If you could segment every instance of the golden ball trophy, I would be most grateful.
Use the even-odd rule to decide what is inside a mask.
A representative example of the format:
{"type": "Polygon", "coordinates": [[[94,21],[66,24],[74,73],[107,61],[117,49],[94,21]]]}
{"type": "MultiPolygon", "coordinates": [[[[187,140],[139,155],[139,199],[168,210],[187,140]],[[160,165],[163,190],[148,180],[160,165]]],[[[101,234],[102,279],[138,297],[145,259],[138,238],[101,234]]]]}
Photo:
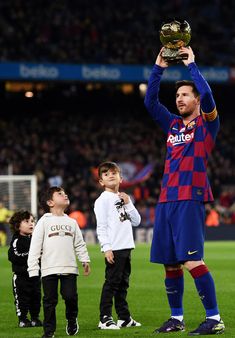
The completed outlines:
{"type": "Polygon", "coordinates": [[[183,54],[179,55],[179,47],[186,47],[189,43],[191,39],[191,30],[190,26],[186,20],[182,21],[174,20],[167,23],[163,23],[160,30],[160,40],[164,47],[162,52],[162,56],[166,62],[171,63],[180,63],[183,59],[187,59],[187,55],[183,54]]]}

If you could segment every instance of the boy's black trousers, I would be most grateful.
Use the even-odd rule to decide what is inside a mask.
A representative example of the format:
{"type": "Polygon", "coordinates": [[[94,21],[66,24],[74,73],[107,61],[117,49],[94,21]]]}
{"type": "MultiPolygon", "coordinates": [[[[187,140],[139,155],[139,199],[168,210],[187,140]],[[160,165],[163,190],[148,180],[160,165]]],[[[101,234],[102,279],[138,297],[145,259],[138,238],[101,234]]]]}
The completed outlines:
{"type": "Polygon", "coordinates": [[[42,278],[43,291],[44,293],[43,300],[44,318],[43,325],[45,334],[51,334],[55,332],[56,328],[56,306],[58,302],[58,285],[60,279],[60,291],[61,295],[65,302],[65,314],[67,320],[73,320],[77,319],[78,313],[78,306],[77,283],[77,274],[52,274],[54,275],[49,275],[42,278]]]}
{"type": "Polygon", "coordinates": [[[27,274],[18,275],[20,274],[13,274],[13,278],[12,281],[14,298],[15,298],[16,313],[19,319],[19,321],[23,321],[27,318],[27,314],[30,313],[31,319],[36,319],[39,317],[41,302],[41,284],[40,277],[34,277],[30,278],[27,274]]]}
{"type": "Polygon", "coordinates": [[[114,302],[115,309],[119,319],[125,320],[129,320],[130,316],[127,300],[126,301],[127,294],[127,290],[129,286],[129,278],[131,271],[131,249],[126,249],[120,250],[113,251],[114,257],[114,264],[110,264],[105,258],[106,269],[105,270],[105,281],[102,290],[100,302],[100,321],[105,315],[112,316],[112,312],[113,298],[114,302]]]}

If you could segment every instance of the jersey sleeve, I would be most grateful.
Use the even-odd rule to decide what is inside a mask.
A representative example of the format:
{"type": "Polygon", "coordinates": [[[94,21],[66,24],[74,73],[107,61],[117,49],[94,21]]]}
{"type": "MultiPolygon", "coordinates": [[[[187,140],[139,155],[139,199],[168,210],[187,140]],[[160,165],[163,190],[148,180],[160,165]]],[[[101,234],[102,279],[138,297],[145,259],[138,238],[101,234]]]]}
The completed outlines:
{"type": "Polygon", "coordinates": [[[212,92],[212,91],[209,85],[203,76],[200,72],[196,64],[193,62],[188,65],[188,67],[191,77],[197,88],[200,94],[200,98],[201,112],[203,119],[205,122],[207,129],[210,133],[214,140],[215,139],[218,132],[220,123],[219,122],[219,118],[212,92]]]}
{"type": "Polygon", "coordinates": [[[171,123],[173,119],[177,117],[177,115],[170,113],[166,107],[162,104],[160,103],[159,98],[159,91],[161,78],[163,74],[164,68],[161,67],[157,65],[154,65],[152,72],[149,79],[147,93],[146,91],[145,101],[145,105],[148,111],[154,120],[158,123],[165,133],[168,133],[169,128],[171,123]]]}

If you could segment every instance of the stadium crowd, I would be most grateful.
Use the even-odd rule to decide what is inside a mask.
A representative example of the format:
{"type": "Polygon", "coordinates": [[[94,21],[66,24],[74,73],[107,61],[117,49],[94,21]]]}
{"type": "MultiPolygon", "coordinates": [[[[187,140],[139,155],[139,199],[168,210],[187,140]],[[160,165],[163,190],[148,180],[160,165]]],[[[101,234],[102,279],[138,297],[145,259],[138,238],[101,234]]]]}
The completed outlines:
{"type": "MultiPolygon", "coordinates": [[[[164,2],[159,0],[139,1],[130,2],[123,0],[113,2],[106,0],[97,1],[75,0],[68,1],[60,0],[55,2],[37,1],[10,0],[0,2],[0,26],[1,30],[0,43],[1,52],[0,61],[83,63],[136,64],[153,64],[160,47],[159,30],[163,22],[177,17],[188,20],[192,29],[192,39],[190,43],[196,54],[198,65],[235,66],[235,23],[234,18],[235,2],[231,0],[172,0],[164,2]]],[[[52,99],[52,107],[36,104],[29,113],[24,112],[24,107],[15,107],[10,113],[3,109],[0,124],[2,143],[0,151],[1,174],[6,174],[7,165],[13,164],[13,174],[37,174],[40,190],[47,185],[62,184],[69,193],[71,200],[70,212],[81,210],[90,226],[95,227],[93,204],[100,191],[94,173],[94,168],[103,160],[110,160],[125,164],[134,164],[138,169],[150,163],[155,167],[149,179],[139,184],[128,188],[133,197],[142,216],[142,225],[152,226],[154,217],[154,208],[158,197],[164,161],[165,149],[160,141],[164,136],[151,120],[143,106],[143,100],[112,93],[111,88],[108,93],[98,93],[97,97],[87,97],[86,91],[77,93],[80,101],[63,107],[57,104],[57,96],[52,99]]],[[[209,163],[209,174],[216,200],[215,208],[222,223],[235,223],[235,174],[233,165],[235,157],[233,131],[234,123],[228,117],[223,122],[218,138],[217,144],[209,163]]],[[[218,102],[227,100],[220,96],[218,102]]],[[[227,105],[226,110],[232,109],[227,105]]]]}
{"type": "Polygon", "coordinates": [[[76,63],[151,64],[160,47],[159,30],[162,23],[177,17],[187,20],[192,28],[192,39],[190,43],[201,65],[228,66],[234,66],[235,42],[235,23],[234,19],[235,5],[234,0],[210,0],[206,1],[200,0],[174,0],[164,1],[156,0],[128,2],[124,0],[113,1],[103,0],[99,1],[73,0],[69,1],[59,0],[55,2],[37,1],[9,0],[0,2],[0,22],[1,34],[0,39],[1,61],[22,61],[76,63]]]}
{"type": "MultiPolygon", "coordinates": [[[[145,181],[128,188],[128,193],[131,193],[142,216],[142,225],[148,227],[152,226],[154,217],[154,210],[158,197],[165,156],[165,148],[161,139],[165,136],[151,119],[143,106],[143,99],[134,96],[126,96],[119,93],[113,94],[100,92],[97,96],[83,95],[84,104],[80,103],[79,108],[75,109],[75,103],[70,101],[70,106],[66,103],[64,107],[59,108],[58,104],[54,103],[54,109],[36,104],[33,109],[34,113],[6,114],[0,119],[0,130],[2,141],[0,152],[1,174],[6,174],[6,168],[8,164],[13,164],[13,174],[36,174],[39,182],[39,191],[47,185],[62,184],[71,198],[70,212],[78,210],[84,214],[90,227],[95,227],[95,222],[93,208],[94,201],[100,193],[100,188],[94,173],[94,169],[102,160],[110,160],[124,164],[134,164],[140,168],[150,163],[154,168],[151,176],[145,181]]],[[[216,201],[215,208],[220,214],[220,222],[225,223],[235,223],[235,172],[233,164],[235,160],[235,147],[233,133],[235,122],[225,119],[218,135],[217,145],[209,162],[209,175],[216,201]]]]}

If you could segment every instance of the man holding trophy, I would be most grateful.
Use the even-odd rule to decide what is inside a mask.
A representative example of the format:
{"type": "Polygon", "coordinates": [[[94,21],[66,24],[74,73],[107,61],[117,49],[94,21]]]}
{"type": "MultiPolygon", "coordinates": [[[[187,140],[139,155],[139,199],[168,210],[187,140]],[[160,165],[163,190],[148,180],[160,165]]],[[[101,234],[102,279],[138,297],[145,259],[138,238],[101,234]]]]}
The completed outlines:
{"type": "Polygon", "coordinates": [[[216,137],[219,127],[219,119],[210,87],[201,74],[195,62],[195,58],[192,48],[187,46],[191,36],[191,32],[188,22],[174,21],[163,25],[160,34],[160,40],[165,44],[158,55],[149,80],[148,88],[145,99],[145,104],[150,114],[167,135],[167,151],[160,195],[156,213],[151,250],[151,262],[163,264],[165,268],[165,284],[169,305],[171,309],[171,318],[153,333],[165,333],[186,330],[183,318],[183,294],[184,288],[183,267],[189,271],[194,280],[196,288],[206,312],[206,319],[193,331],[189,332],[189,335],[203,335],[224,333],[225,327],[218,310],[214,281],[203,259],[204,252],[205,202],[214,201],[206,171],[208,158],[214,146],[216,137]],[[159,102],[158,94],[162,75],[170,63],[178,63],[182,62],[188,69],[193,81],[180,81],[176,83],[176,104],[179,115],[170,113],[166,107],[159,102]]]}

